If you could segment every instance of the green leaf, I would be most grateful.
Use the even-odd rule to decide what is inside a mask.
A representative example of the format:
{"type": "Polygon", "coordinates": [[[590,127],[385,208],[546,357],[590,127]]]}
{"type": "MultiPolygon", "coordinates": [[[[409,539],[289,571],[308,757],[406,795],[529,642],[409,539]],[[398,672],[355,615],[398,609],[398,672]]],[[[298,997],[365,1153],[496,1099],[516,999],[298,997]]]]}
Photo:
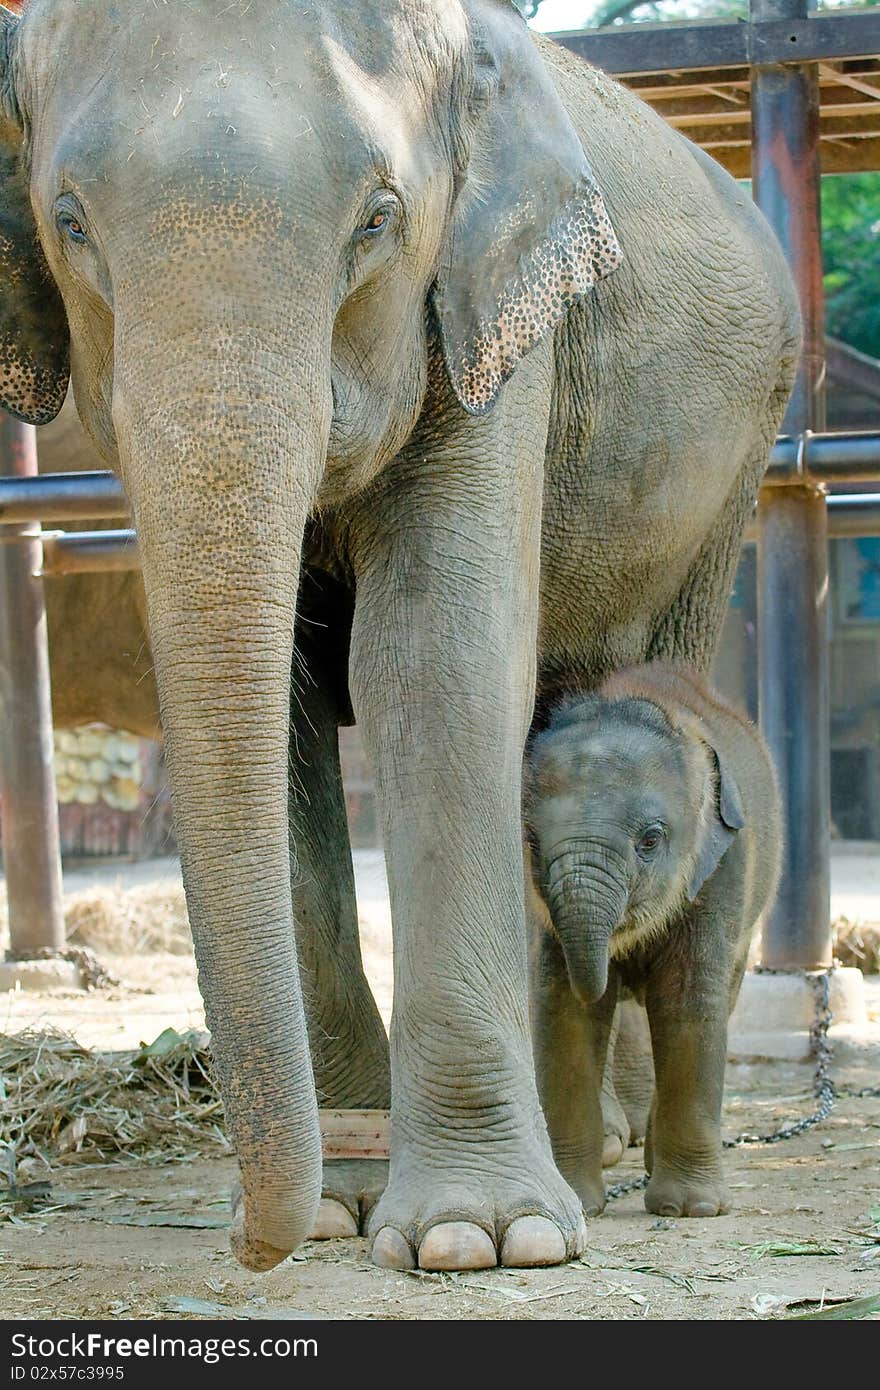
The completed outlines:
{"type": "Polygon", "coordinates": [[[166,1056],[179,1047],[193,1045],[198,1039],[198,1035],[192,1031],[182,1034],[172,1027],[168,1027],[150,1044],[142,1044],[140,1049],[135,1059],[136,1062],[150,1058],[160,1058],[166,1056]]]}
{"type": "Polygon", "coordinates": [[[880,1311],[880,1294],[876,1294],[829,1306],[813,1312],[792,1314],[787,1320],[855,1320],[863,1318],[880,1311]]]}

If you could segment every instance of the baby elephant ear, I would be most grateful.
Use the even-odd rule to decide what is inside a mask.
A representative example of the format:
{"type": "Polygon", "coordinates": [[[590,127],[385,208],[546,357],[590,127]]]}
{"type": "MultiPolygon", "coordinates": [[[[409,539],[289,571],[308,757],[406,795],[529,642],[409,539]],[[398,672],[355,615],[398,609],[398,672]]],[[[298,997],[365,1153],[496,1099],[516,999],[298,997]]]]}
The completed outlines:
{"type": "Polygon", "coordinates": [[[709,809],[705,823],[701,831],[697,853],[688,889],[688,897],[692,902],[703,885],[715,870],[740,829],[745,826],[745,818],[739,789],[724,761],[713,748],[709,750],[716,778],[714,803],[709,809]]]}
{"type": "MultiPolygon", "coordinates": [[[[65,398],[69,376],[69,332],[62,299],[47,267],[38,239],[30,202],[28,185],[20,160],[21,131],[0,103],[0,406],[18,418],[33,424],[43,424],[55,418],[65,398]]],[[[8,55],[16,21],[0,9],[0,92],[11,90],[8,55]]]]}
{"type": "Polygon", "coordinates": [[[445,253],[434,294],[447,367],[457,396],[469,414],[486,414],[520,361],[598,281],[618,267],[623,255],[578,137],[526,25],[512,4],[497,0],[466,0],[465,8],[471,28],[475,82],[469,113],[457,113],[464,122],[464,160],[445,253]]]}

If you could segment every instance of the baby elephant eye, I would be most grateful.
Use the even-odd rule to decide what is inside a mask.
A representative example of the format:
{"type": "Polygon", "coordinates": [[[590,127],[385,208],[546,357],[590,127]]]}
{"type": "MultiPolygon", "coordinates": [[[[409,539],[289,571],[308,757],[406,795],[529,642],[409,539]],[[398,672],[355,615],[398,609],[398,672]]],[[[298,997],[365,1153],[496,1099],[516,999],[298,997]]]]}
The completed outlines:
{"type": "Polygon", "coordinates": [[[637,853],[644,858],[649,858],[656,854],[666,838],[665,828],[660,824],[649,826],[642,834],[637,845],[637,853]]]}
{"type": "Polygon", "coordinates": [[[69,240],[81,245],[87,241],[87,234],[83,223],[74,213],[63,211],[58,214],[57,221],[59,227],[69,240]]]}

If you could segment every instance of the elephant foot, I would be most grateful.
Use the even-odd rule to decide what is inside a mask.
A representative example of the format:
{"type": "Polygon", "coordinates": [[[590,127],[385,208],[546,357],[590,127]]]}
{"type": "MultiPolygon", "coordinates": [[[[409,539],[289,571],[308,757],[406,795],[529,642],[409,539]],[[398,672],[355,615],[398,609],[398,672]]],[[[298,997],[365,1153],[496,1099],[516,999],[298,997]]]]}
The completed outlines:
{"type": "Polygon", "coordinates": [[[402,1179],[393,1179],[368,1220],[373,1263],[387,1268],[435,1271],[478,1270],[496,1266],[525,1267],[557,1265],[582,1253],[587,1233],[579,1199],[548,1160],[539,1153],[488,1156],[481,1173],[476,1173],[473,1152],[461,1155],[458,1169],[453,1155],[440,1172],[437,1163],[397,1156],[395,1166],[402,1179]]]}
{"type": "Polygon", "coordinates": [[[607,1201],[604,1181],[602,1175],[602,1168],[610,1165],[605,1162],[603,1149],[602,1167],[596,1163],[582,1162],[570,1167],[561,1162],[560,1171],[579,1199],[584,1213],[591,1218],[603,1213],[607,1201]]]}
{"type": "Polygon", "coordinates": [[[388,1177],[388,1162],[375,1160],[331,1160],[324,1163],[323,1172],[322,1197],[315,1225],[310,1236],[311,1240],[326,1240],[357,1236],[364,1231],[367,1218],[387,1185],[388,1177]]]}
{"type": "Polygon", "coordinates": [[[622,1158],[630,1139],[630,1125],[624,1110],[613,1091],[603,1089],[601,1096],[601,1103],[603,1122],[602,1168],[615,1166],[622,1158]]]}
{"type": "Polygon", "coordinates": [[[647,1211],[661,1216],[705,1218],[726,1214],[730,1208],[729,1198],[723,1182],[717,1174],[688,1174],[666,1168],[658,1164],[652,1173],[645,1194],[645,1206],[647,1211]]]}

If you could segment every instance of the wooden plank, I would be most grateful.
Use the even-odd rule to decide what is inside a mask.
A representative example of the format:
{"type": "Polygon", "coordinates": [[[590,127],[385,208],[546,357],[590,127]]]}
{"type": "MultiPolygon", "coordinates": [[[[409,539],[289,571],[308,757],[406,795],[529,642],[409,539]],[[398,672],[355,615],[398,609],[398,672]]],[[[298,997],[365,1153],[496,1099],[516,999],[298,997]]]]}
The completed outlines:
{"type": "MultiPolygon", "coordinates": [[[[820,87],[826,82],[832,82],[836,85],[843,85],[857,92],[871,96],[876,100],[880,98],[880,85],[872,85],[860,77],[831,68],[824,64],[819,64],[820,87]]],[[[880,81],[880,73],[877,80],[880,81]]]]}
{"type": "MultiPolygon", "coordinates": [[[[821,172],[825,175],[880,171],[880,135],[865,135],[850,141],[839,139],[823,139],[820,143],[821,172]]],[[[751,175],[751,153],[749,143],[744,142],[727,146],[720,144],[706,151],[737,179],[748,179],[751,175]]]]}
{"type": "Polygon", "coordinates": [[[324,1159],[366,1159],[387,1160],[390,1152],[390,1112],[386,1110],[355,1110],[321,1109],[318,1114],[322,1138],[322,1150],[324,1159]]]}
{"type": "Polygon", "coordinates": [[[880,55],[880,7],[856,11],[813,14],[806,18],[733,23],[723,20],[621,26],[604,30],[559,32],[550,36],[594,65],[616,75],[651,74],[747,66],[753,64],[799,63],[880,55]]]}

